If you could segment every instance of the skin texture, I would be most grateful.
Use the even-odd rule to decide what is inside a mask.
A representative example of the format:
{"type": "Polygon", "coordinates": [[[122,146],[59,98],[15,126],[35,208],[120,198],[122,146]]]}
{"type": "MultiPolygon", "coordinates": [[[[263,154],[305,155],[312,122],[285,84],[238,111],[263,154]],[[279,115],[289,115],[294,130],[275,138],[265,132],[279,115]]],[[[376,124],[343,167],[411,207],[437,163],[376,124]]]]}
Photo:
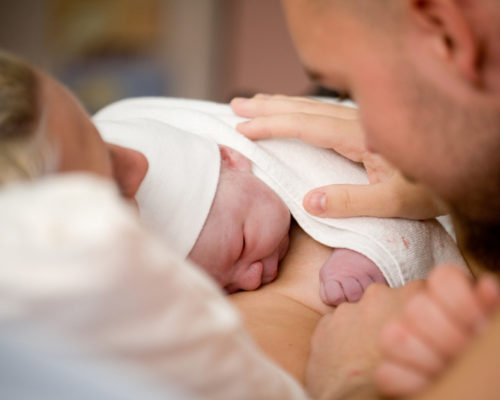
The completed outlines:
{"type": "MultiPolygon", "coordinates": [[[[265,184],[252,174],[250,161],[238,152],[225,146],[221,146],[221,175],[213,205],[198,239],[188,257],[199,265],[213,277],[229,294],[241,290],[254,290],[265,284],[272,282],[278,274],[278,264],[287,252],[289,239],[290,214],[283,201],[265,184]]],[[[374,282],[386,283],[382,273],[372,261],[360,254],[347,249],[336,249],[325,262],[319,272],[322,284],[320,294],[324,302],[329,305],[337,305],[345,301],[357,301],[368,285],[374,282]]]]}
{"type": "Polygon", "coordinates": [[[311,337],[318,322],[323,315],[335,309],[322,303],[318,295],[319,283],[317,278],[321,265],[332,255],[332,250],[315,241],[302,231],[297,224],[293,223],[290,232],[290,249],[281,263],[278,279],[254,292],[239,292],[228,297],[240,311],[246,327],[262,349],[274,360],[301,382],[305,384],[305,375],[311,337]]]}
{"type": "MultiPolygon", "coordinates": [[[[209,221],[202,231],[197,247],[191,254],[191,258],[207,270],[228,291],[257,289],[262,283],[268,283],[276,277],[278,262],[284,255],[288,247],[288,231],[290,220],[290,214],[281,200],[264,184],[251,174],[250,162],[230,149],[221,149],[223,168],[221,190],[224,194],[217,196],[209,221]],[[219,248],[211,247],[200,257],[202,247],[210,245],[209,241],[217,235],[227,251],[221,252],[219,248]],[[221,230],[219,226],[225,226],[235,231],[221,230]],[[266,225],[259,224],[262,221],[268,221],[266,225]],[[265,200],[257,202],[256,198],[265,200]]],[[[45,105],[46,119],[46,128],[52,142],[56,144],[60,158],[60,172],[85,171],[115,180],[123,196],[132,203],[136,204],[134,198],[147,171],[148,166],[146,158],[141,153],[131,149],[103,142],[98,132],[87,113],[75,97],[63,86],[47,75],[39,73],[39,79],[42,84],[41,103],[45,105]]]]}
{"type": "Polygon", "coordinates": [[[252,174],[250,161],[239,153],[227,147],[221,147],[221,174],[215,198],[207,220],[193,249],[188,257],[208,272],[224,288],[230,293],[240,290],[254,290],[276,278],[278,270],[278,263],[286,253],[288,246],[288,232],[290,224],[290,213],[281,199],[265,184],[252,174]]]}
{"type": "Polygon", "coordinates": [[[390,396],[400,396],[418,393],[443,372],[473,341],[476,335],[486,329],[489,320],[500,302],[500,292],[497,281],[492,276],[484,275],[476,284],[463,272],[452,267],[443,267],[434,271],[429,278],[425,289],[408,302],[401,316],[385,326],[381,334],[380,345],[384,361],[378,366],[375,376],[377,386],[381,393],[390,396]],[[443,288],[444,280],[448,284],[443,288]],[[434,329],[427,329],[430,325],[434,329]]]}
{"type": "MultiPolygon", "coordinates": [[[[250,161],[237,152],[227,147],[221,147],[222,170],[221,180],[211,212],[196,244],[189,257],[204,269],[224,288],[230,293],[240,290],[253,290],[276,279],[279,261],[283,258],[288,248],[288,230],[291,216],[285,205],[271,189],[252,174],[250,161]]],[[[104,142],[83,107],[67,89],[47,75],[39,72],[38,76],[41,83],[41,103],[45,105],[46,129],[60,156],[59,172],[78,171],[87,171],[115,180],[124,198],[135,204],[135,195],[146,173],[148,166],[146,158],[140,152],[104,142]]],[[[348,275],[342,265],[331,263],[324,268],[329,281],[341,281],[356,276],[354,267],[348,275]]],[[[360,296],[359,286],[340,291],[337,286],[335,290],[335,303],[346,299],[355,300],[360,296]]],[[[377,267],[363,256],[353,253],[350,258],[352,263],[361,262],[371,264],[373,274],[380,274],[377,267]]],[[[370,282],[362,275],[359,279],[366,285],[370,282]]]]}
{"type": "MultiPolygon", "coordinates": [[[[472,1],[436,0],[362,1],[322,0],[283,0],[293,36],[303,62],[312,77],[324,85],[352,95],[360,107],[360,116],[366,135],[366,149],[381,154],[407,177],[417,181],[438,194],[455,215],[461,247],[484,266],[498,270],[498,247],[495,241],[499,232],[500,170],[498,161],[500,121],[499,70],[498,21],[500,17],[498,2],[487,0],[472,1]],[[364,11],[370,5],[370,13],[364,11]]],[[[377,355],[376,343],[385,318],[377,313],[378,307],[395,316],[401,313],[401,302],[396,291],[382,291],[375,300],[370,294],[380,289],[373,285],[359,303],[343,307],[345,313],[336,312],[323,318],[314,334],[309,369],[311,391],[320,398],[373,398],[371,376],[379,355],[363,366],[357,357],[341,351],[364,345],[363,354],[377,355]],[[363,318],[358,317],[364,310],[370,310],[363,318]],[[335,344],[340,337],[342,348],[335,344]]],[[[433,384],[421,398],[431,399],[452,398],[498,398],[497,378],[490,372],[498,368],[494,349],[498,349],[500,333],[499,315],[493,315],[493,320],[485,333],[461,352],[453,366],[441,372],[441,379],[433,384]]],[[[435,280],[441,292],[462,300],[456,304],[466,304],[471,287],[477,302],[481,297],[483,283],[468,283],[461,277],[462,284],[455,288],[441,274],[435,280]]],[[[400,180],[388,180],[395,197],[387,206],[397,212],[406,208],[392,205],[414,198],[400,180]]],[[[429,300],[432,292],[424,288],[425,295],[414,301],[426,304],[432,312],[428,315],[446,322],[440,310],[446,302],[429,300]]],[[[453,324],[426,324],[424,338],[432,343],[452,328],[453,324]]],[[[353,215],[364,212],[362,190],[347,198],[353,215]]],[[[463,336],[456,334],[447,351],[459,351],[463,345],[463,336]]],[[[400,375],[397,384],[423,384],[412,376],[400,375]]],[[[338,135],[332,134],[332,141],[322,146],[338,149],[338,135]]],[[[299,135],[312,143],[314,134],[304,130],[299,135]]],[[[428,368],[440,370],[438,357],[428,368]]],[[[259,128],[270,136],[270,125],[259,128]]],[[[334,202],[326,198],[326,213],[334,202]]],[[[414,325],[412,334],[423,333],[414,325]]],[[[409,313],[415,313],[415,307],[410,304],[409,313]]],[[[414,354],[425,353],[422,346],[414,354]]]]}
{"type": "Polygon", "coordinates": [[[90,117],[76,98],[63,86],[52,78],[41,72],[37,72],[38,78],[41,85],[40,102],[44,104],[45,126],[49,138],[56,147],[60,159],[59,172],[80,171],[90,172],[114,180],[125,198],[135,204],[134,197],[147,171],[148,165],[146,158],[140,153],[134,150],[106,143],[102,139],[99,133],[91,121],[90,117]]]}
{"type": "Polygon", "coordinates": [[[424,187],[408,181],[394,167],[377,155],[367,149],[364,140],[364,134],[357,109],[300,97],[292,97],[276,95],[272,96],[260,94],[251,99],[236,98],[232,100],[231,105],[235,113],[252,120],[240,124],[237,128],[244,135],[252,139],[291,137],[300,139],[320,147],[331,148],[345,157],[355,162],[363,163],[370,181],[370,185],[329,185],[311,191],[304,197],[303,204],[305,209],[312,214],[322,217],[342,217],[361,216],[398,217],[414,219],[423,219],[446,213],[444,205],[424,187]]]}
{"type": "MultiPolygon", "coordinates": [[[[306,69],[322,84],[352,93],[359,106],[368,149],[380,153],[406,176],[425,185],[443,199],[450,208],[459,227],[459,239],[461,247],[492,269],[498,269],[498,259],[493,239],[500,229],[500,187],[494,183],[500,180],[500,166],[497,161],[497,155],[500,150],[500,138],[497,133],[500,122],[499,73],[499,49],[487,39],[496,33],[488,29],[499,15],[498,5],[488,1],[466,2],[467,6],[448,0],[390,2],[396,11],[390,17],[399,19],[400,24],[390,24],[389,31],[360,17],[361,6],[343,7],[337,6],[341,1],[331,1],[318,12],[319,8],[304,0],[288,0],[284,2],[293,36],[306,69]],[[489,19],[491,23],[473,21],[475,18],[489,19]],[[359,13],[348,11],[360,7],[359,13]]],[[[379,2],[382,12],[377,16],[383,24],[383,2],[379,2]]]]}
{"type": "MultiPolygon", "coordinates": [[[[394,314],[396,310],[390,310],[387,300],[390,289],[383,285],[376,284],[367,292],[374,292],[370,296],[373,304],[360,306],[356,303],[345,303],[337,308],[325,305],[318,295],[319,289],[318,274],[321,268],[332,255],[331,249],[315,241],[299,228],[297,224],[292,224],[290,235],[290,249],[281,263],[278,279],[255,292],[239,292],[230,296],[230,299],[239,309],[247,329],[265,353],[295,377],[301,383],[306,384],[314,395],[319,393],[316,389],[316,379],[324,379],[331,371],[337,378],[332,382],[343,382],[339,377],[364,376],[360,373],[362,366],[373,365],[371,361],[378,357],[378,351],[370,348],[369,336],[358,343],[348,338],[360,328],[359,312],[366,313],[366,321],[374,322],[379,330],[394,314]],[[329,345],[319,348],[312,346],[312,352],[326,353],[339,361],[335,369],[325,363],[314,364],[314,369],[307,369],[308,361],[311,354],[311,338],[316,335],[315,330],[322,317],[336,320],[338,317],[349,330],[339,330],[338,334],[331,332],[327,338],[329,345]],[[342,364],[346,359],[345,355],[351,356],[355,363],[342,364]]],[[[423,282],[415,282],[395,291],[399,300],[407,299],[423,287],[423,282]]],[[[343,253],[343,249],[334,249],[332,254],[343,253]]]]}
{"type": "Polygon", "coordinates": [[[356,252],[349,249],[337,248],[325,262],[320,270],[320,296],[325,304],[335,306],[345,302],[355,302],[359,300],[369,285],[377,282],[383,284],[387,284],[386,280],[379,268],[368,258],[356,252]]]}
{"type": "MultiPolygon", "coordinates": [[[[289,0],[284,2],[291,30],[305,67],[324,85],[352,93],[359,106],[368,148],[381,154],[408,176],[429,186],[443,198],[456,204],[478,192],[476,185],[490,186],[486,182],[491,182],[498,170],[493,152],[498,151],[499,139],[484,129],[490,121],[482,121],[483,129],[476,129],[478,124],[459,99],[473,99],[478,102],[489,100],[488,93],[482,93],[470,78],[459,58],[469,56],[459,51],[471,51],[466,48],[454,50],[446,36],[453,34],[433,25],[432,18],[441,19],[430,12],[415,15],[418,10],[409,9],[408,23],[412,25],[399,40],[394,40],[391,34],[368,25],[340,7],[324,7],[321,14],[305,0],[289,0]],[[461,124],[450,125],[448,115],[455,115],[461,124]],[[469,135],[472,128],[475,133],[474,138],[469,135]],[[386,117],[389,109],[391,118],[386,117]],[[407,47],[413,51],[403,51],[407,47]]],[[[460,206],[471,215],[481,215],[480,204],[460,206]]]]}

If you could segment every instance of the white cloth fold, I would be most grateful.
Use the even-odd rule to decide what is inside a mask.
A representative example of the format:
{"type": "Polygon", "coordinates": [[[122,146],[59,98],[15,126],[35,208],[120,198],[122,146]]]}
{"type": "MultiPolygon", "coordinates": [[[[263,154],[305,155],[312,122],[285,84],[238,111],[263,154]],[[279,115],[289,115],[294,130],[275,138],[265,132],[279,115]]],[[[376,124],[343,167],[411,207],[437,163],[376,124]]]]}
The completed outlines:
{"type": "Polygon", "coordinates": [[[149,168],[136,196],[142,220],[166,238],[167,242],[181,254],[186,257],[194,245],[208,215],[217,189],[220,167],[220,151],[215,142],[155,120],[137,118],[137,119],[97,121],[97,126],[105,141],[137,150],[144,154],[148,160],[149,168]]]}
{"type": "Polygon", "coordinates": [[[85,175],[66,174],[33,182],[13,184],[0,188],[0,323],[30,323],[62,336],[73,343],[81,344],[90,353],[111,358],[143,376],[153,379],[161,387],[172,381],[182,389],[205,399],[215,400],[254,399],[303,399],[307,397],[297,382],[262,353],[248,335],[235,309],[206,274],[176,254],[141,225],[134,210],[124,202],[112,182],[85,175]]]}
{"type": "Polygon", "coordinates": [[[236,132],[235,125],[243,119],[234,115],[229,106],[209,102],[179,99],[159,98],[138,98],[123,100],[106,107],[94,116],[98,127],[103,121],[124,120],[138,118],[150,119],[194,133],[237,150],[252,161],[254,173],[267,184],[282,198],[301,227],[316,240],[330,247],[347,248],[363,254],[376,263],[391,286],[396,287],[415,279],[425,278],[434,265],[449,262],[466,269],[466,264],[452,238],[436,220],[414,221],[400,219],[358,218],[334,219],[323,219],[312,216],[305,211],[302,205],[303,196],[310,190],[316,187],[334,183],[364,184],[368,182],[366,174],[362,167],[345,159],[331,150],[318,148],[296,140],[268,140],[253,142],[236,132]]]}

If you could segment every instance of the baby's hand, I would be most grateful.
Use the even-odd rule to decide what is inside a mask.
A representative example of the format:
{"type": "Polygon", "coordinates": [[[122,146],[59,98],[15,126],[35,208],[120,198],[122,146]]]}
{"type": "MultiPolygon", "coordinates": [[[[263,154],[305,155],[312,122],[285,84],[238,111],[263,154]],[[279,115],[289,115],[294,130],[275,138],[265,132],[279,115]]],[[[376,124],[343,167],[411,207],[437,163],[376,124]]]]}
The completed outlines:
{"type": "Polygon", "coordinates": [[[405,396],[412,395],[426,387],[428,383],[444,370],[482,328],[500,301],[500,291],[495,279],[486,275],[475,284],[464,272],[454,267],[439,267],[432,272],[423,291],[409,301],[400,317],[386,326],[381,335],[381,349],[384,360],[377,369],[375,377],[378,388],[382,394],[390,396],[405,396]]]}
{"type": "Polygon", "coordinates": [[[352,250],[344,249],[335,249],[329,259],[325,262],[320,271],[320,296],[323,302],[329,305],[336,306],[345,301],[351,302],[355,302],[359,300],[368,286],[376,282],[388,284],[378,267],[369,259],[363,255],[352,250]]]}

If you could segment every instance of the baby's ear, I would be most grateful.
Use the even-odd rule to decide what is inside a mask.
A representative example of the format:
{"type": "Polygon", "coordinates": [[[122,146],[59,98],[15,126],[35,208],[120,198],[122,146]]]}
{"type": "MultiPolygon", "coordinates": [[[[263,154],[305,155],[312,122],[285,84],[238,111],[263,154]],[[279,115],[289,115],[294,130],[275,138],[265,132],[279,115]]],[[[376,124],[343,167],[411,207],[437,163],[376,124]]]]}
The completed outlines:
{"type": "Polygon", "coordinates": [[[228,147],[220,145],[219,147],[221,156],[221,160],[222,164],[234,169],[244,172],[251,172],[251,161],[247,158],[237,151],[228,147]]]}

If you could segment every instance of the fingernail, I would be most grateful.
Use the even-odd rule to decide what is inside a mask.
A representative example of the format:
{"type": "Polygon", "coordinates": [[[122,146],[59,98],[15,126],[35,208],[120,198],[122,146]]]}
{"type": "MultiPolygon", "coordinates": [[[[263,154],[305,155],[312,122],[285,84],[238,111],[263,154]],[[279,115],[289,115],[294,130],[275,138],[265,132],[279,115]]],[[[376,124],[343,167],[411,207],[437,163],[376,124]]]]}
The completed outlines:
{"type": "Polygon", "coordinates": [[[268,99],[272,97],[270,94],[260,93],[256,95],[255,98],[266,99],[268,99]]]}
{"type": "Polygon", "coordinates": [[[230,103],[233,105],[243,105],[248,102],[248,98],[236,97],[232,99],[230,103]]]}
{"type": "Polygon", "coordinates": [[[326,194],[322,192],[315,192],[310,195],[307,202],[309,206],[309,209],[315,213],[322,213],[326,211],[326,194]]]}

